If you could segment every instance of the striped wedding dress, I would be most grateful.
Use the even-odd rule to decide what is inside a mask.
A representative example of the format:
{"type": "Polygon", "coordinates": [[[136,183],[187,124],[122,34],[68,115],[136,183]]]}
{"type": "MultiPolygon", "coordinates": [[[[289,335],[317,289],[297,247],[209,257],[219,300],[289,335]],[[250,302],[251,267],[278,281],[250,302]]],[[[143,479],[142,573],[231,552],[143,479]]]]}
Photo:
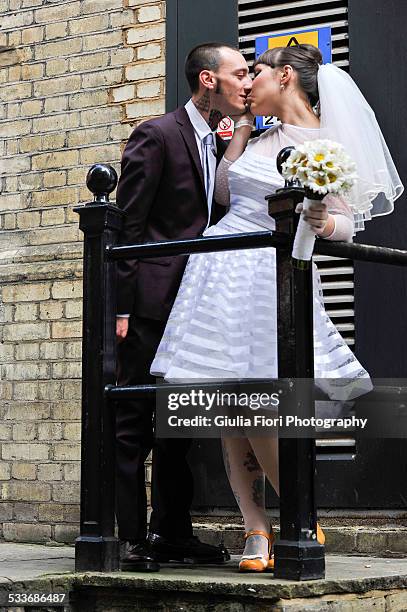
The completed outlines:
{"type": "MultiPolygon", "coordinates": [[[[162,339],[151,367],[151,374],[171,382],[236,379],[269,379],[278,377],[277,344],[276,256],[275,248],[264,248],[191,255],[162,339]]],[[[275,158],[256,153],[256,146],[249,145],[244,154],[229,167],[230,210],[218,223],[204,231],[205,236],[224,235],[275,229],[275,222],[268,214],[265,196],[282,186],[282,179],[276,170],[275,158]]],[[[350,399],[372,388],[369,376],[349,348],[326,313],[323,302],[319,272],[314,264],[314,357],[315,379],[322,379],[316,383],[325,390],[332,399],[343,400],[350,399]]],[[[310,129],[296,128],[296,134],[302,129],[299,140],[309,139],[310,129]]],[[[279,133],[278,147],[288,146],[279,133]]]]}

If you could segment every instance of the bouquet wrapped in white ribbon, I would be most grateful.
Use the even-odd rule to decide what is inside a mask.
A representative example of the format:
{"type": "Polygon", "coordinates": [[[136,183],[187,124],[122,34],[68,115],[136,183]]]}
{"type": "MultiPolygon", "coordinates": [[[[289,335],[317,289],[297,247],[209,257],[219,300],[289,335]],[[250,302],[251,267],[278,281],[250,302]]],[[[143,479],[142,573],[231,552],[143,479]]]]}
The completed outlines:
{"type": "MultiPolygon", "coordinates": [[[[329,140],[321,139],[305,142],[294,149],[288,158],[282,165],[282,173],[284,178],[289,181],[298,180],[305,190],[305,196],[303,206],[304,212],[315,201],[320,201],[328,194],[343,195],[349,191],[357,178],[356,171],[356,166],[340,144],[329,140]]],[[[316,235],[301,214],[294,242],[292,256],[298,260],[309,261],[312,256],[316,235]]]]}

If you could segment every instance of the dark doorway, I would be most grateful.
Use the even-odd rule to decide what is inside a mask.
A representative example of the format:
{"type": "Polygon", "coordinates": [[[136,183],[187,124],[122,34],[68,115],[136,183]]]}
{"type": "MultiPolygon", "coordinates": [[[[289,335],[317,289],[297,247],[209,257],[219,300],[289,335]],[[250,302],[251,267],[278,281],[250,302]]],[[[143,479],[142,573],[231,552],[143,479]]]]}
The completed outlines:
{"type": "MultiPolygon", "coordinates": [[[[404,0],[348,0],[348,18],[350,53],[350,71],[375,111],[403,182],[407,185],[407,154],[403,138],[407,131],[407,113],[404,108],[407,97],[407,73],[403,68],[403,58],[407,56],[407,42],[403,29],[407,19],[407,5],[404,0]]],[[[405,440],[373,440],[350,440],[351,446],[332,453],[324,452],[317,463],[317,506],[331,509],[348,508],[406,509],[407,452],[405,440]]],[[[357,356],[373,377],[404,377],[407,372],[407,352],[405,348],[407,336],[407,275],[404,270],[371,264],[355,264],[355,347],[357,356]]],[[[188,91],[183,74],[184,57],[192,47],[204,41],[219,40],[238,45],[238,0],[167,0],[167,110],[171,110],[187,101],[188,91]]],[[[236,509],[235,503],[225,474],[218,440],[195,440],[191,454],[195,483],[194,508],[202,514],[215,509],[236,509]]],[[[370,222],[360,237],[361,242],[406,249],[407,208],[404,194],[396,203],[396,212],[389,216],[370,222]]],[[[269,492],[268,507],[278,507],[278,499],[269,492]]],[[[272,19],[269,26],[264,25],[264,33],[273,31],[272,19]]],[[[338,36],[347,26],[338,21],[338,36]]],[[[345,3],[336,4],[337,10],[346,11],[345,3]]],[[[249,48],[251,44],[243,35],[241,43],[249,48]]],[[[309,22],[292,24],[297,28],[309,22]]],[[[271,3],[274,12],[279,3],[271,3]]]]}

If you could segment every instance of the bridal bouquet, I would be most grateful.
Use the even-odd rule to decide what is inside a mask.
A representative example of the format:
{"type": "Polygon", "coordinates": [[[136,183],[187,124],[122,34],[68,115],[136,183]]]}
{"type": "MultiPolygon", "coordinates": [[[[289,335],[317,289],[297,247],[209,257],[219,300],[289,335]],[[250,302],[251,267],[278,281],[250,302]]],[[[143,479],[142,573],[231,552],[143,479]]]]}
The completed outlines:
{"type": "MultiPolygon", "coordinates": [[[[341,195],[349,191],[357,178],[356,171],[356,166],[339,143],[328,140],[320,139],[306,142],[293,149],[289,157],[282,165],[282,173],[284,178],[289,181],[298,180],[305,189],[305,196],[303,204],[303,210],[307,210],[313,200],[320,201],[329,193],[341,195]]],[[[292,255],[294,259],[307,261],[311,259],[316,236],[309,225],[301,216],[295,237],[292,255]]]]}

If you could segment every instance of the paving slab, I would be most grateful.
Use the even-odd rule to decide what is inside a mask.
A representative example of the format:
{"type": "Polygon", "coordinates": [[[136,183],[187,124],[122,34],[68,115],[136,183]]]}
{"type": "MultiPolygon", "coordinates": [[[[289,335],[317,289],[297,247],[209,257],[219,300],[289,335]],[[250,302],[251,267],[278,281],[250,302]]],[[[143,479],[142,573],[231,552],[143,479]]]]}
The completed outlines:
{"type": "Polygon", "coordinates": [[[13,582],[36,578],[47,573],[73,572],[75,551],[73,547],[69,546],[49,546],[35,544],[5,543],[0,543],[0,578],[6,579],[13,582]]]}
{"type": "Polygon", "coordinates": [[[98,610],[182,610],[218,610],[249,610],[263,610],[263,604],[268,610],[281,609],[300,610],[326,610],[327,601],[337,601],[340,607],[328,608],[342,611],[363,609],[392,610],[406,610],[407,600],[407,558],[382,558],[362,556],[326,555],[326,579],[300,582],[276,579],[272,573],[256,574],[240,574],[237,569],[239,556],[234,556],[227,564],[216,566],[183,566],[175,564],[164,564],[158,573],[119,572],[113,573],[74,573],[74,548],[67,546],[49,546],[29,544],[0,543],[0,593],[22,590],[30,592],[39,591],[51,591],[70,592],[72,596],[72,611],[93,609],[98,610]],[[120,601],[123,597],[138,603],[136,608],[126,608],[120,601]],[[210,601],[219,603],[213,608],[206,604],[210,601]],[[90,596],[94,604],[84,603],[90,596]],[[388,603],[391,599],[395,602],[392,608],[388,603]]]}
{"type": "Polygon", "coordinates": [[[74,574],[74,546],[50,546],[30,544],[0,543],[0,577],[14,582],[64,573],[71,573],[78,578],[92,577],[92,581],[105,579],[123,581],[141,580],[148,581],[152,585],[166,581],[170,583],[189,581],[194,584],[224,584],[228,582],[232,584],[298,584],[298,585],[362,580],[374,578],[385,582],[387,578],[407,578],[407,559],[330,555],[326,556],[326,578],[322,581],[293,582],[275,579],[273,573],[259,574],[242,574],[237,571],[239,556],[232,556],[231,561],[222,565],[188,566],[176,564],[163,564],[160,573],[139,573],[131,572],[74,574]]]}

